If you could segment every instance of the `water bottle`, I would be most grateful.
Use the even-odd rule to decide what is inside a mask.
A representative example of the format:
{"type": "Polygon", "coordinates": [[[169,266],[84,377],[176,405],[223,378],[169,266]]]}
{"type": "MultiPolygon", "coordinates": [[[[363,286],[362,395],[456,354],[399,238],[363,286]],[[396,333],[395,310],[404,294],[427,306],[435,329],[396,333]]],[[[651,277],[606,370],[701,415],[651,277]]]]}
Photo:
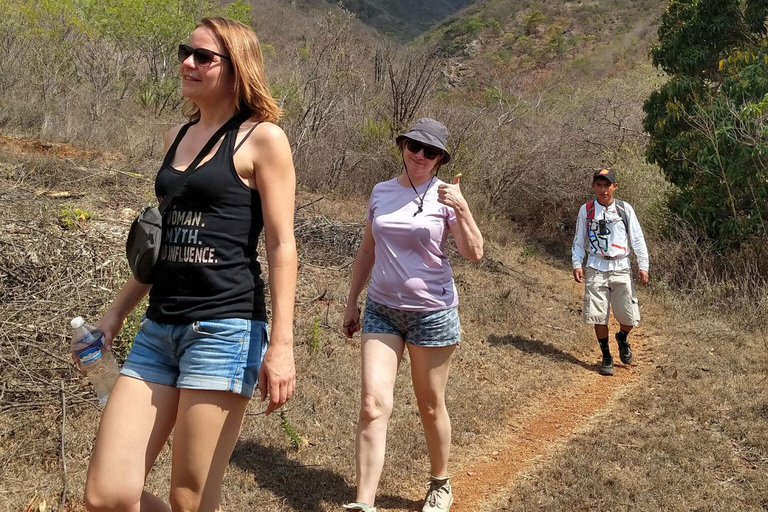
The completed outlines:
{"type": "Polygon", "coordinates": [[[117,364],[112,352],[104,347],[104,333],[96,327],[86,324],[82,317],[76,317],[70,322],[73,329],[71,350],[73,354],[80,362],[94,388],[100,404],[106,404],[109,395],[119,373],[117,364]]]}

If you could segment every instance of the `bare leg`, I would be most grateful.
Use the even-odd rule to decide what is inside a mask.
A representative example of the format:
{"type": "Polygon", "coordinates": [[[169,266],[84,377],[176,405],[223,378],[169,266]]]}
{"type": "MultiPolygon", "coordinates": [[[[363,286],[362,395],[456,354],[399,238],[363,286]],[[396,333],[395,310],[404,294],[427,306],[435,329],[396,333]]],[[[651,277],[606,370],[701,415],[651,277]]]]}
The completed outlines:
{"type": "Polygon", "coordinates": [[[362,335],[361,368],[362,381],[361,398],[361,406],[356,436],[356,478],[357,490],[356,501],[373,506],[378,485],[383,466],[386,443],[387,425],[392,411],[394,387],[398,368],[402,357],[405,343],[402,338],[395,335],[370,333],[362,335]]]}
{"type": "Polygon", "coordinates": [[[597,339],[604,339],[609,337],[609,329],[608,325],[596,324],[594,326],[597,339]]]}
{"type": "Polygon", "coordinates": [[[633,328],[633,326],[629,326],[621,324],[620,325],[620,329],[626,333],[629,334],[630,332],[633,328]]]}
{"type": "Polygon", "coordinates": [[[112,391],[100,423],[88,471],[85,492],[85,507],[91,512],[168,512],[169,508],[162,500],[144,490],[145,479],[174,425],[179,393],[176,388],[143,381],[120,375],[112,391]]]}
{"type": "Polygon", "coordinates": [[[448,476],[448,462],[451,444],[451,427],[450,420],[445,403],[445,390],[448,378],[451,358],[457,345],[442,347],[423,347],[407,344],[411,361],[413,385],[425,434],[431,467],[431,475],[437,477],[448,476]]]}
{"type": "Polygon", "coordinates": [[[238,438],[249,399],[244,396],[222,391],[214,391],[182,389],[180,394],[173,449],[170,502],[173,512],[189,511],[212,512],[220,510],[221,487],[224,473],[238,438]]]}

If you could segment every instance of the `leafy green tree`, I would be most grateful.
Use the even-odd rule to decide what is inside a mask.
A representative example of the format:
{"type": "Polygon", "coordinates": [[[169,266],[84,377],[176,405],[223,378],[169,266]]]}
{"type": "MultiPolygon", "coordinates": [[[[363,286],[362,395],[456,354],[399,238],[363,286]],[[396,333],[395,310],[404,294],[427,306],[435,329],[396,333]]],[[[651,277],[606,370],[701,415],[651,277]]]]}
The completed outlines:
{"type": "Polygon", "coordinates": [[[644,105],[645,117],[644,128],[651,135],[646,157],[648,161],[659,165],[667,178],[675,186],[669,198],[670,210],[723,250],[736,248],[758,237],[765,237],[768,220],[768,44],[766,37],[766,17],[768,13],[768,0],[671,0],[662,20],[658,43],[650,50],[654,65],[671,75],[669,81],[651,95],[644,105]]]}
{"type": "Polygon", "coordinates": [[[219,14],[235,18],[247,23],[251,11],[242,0],[232,3],[224,9],[219,8],[216,2],[208,0],[79,0],[90,26],[100,35],[107,37],[123,48],[131,48],[146,65],[148,76],[140,85],[137,100],[142,104],[154,107],[158,112],[178,102],[178,64],[175,57],[176,47],[184,41],[199,19],[209,15],[219,14]]]}
{"type": "Polygon", "coordinates": [[[178,83],[178,63],[175,56],[177,46],[185,40],[201,17],[213,15],[223,15],[246,23],[250,21],[251,7],[247,0],[237,0],[226,4],[213,0],[0,0],[0,13],[13,22],[14,32],[3,30],[5,24],[0,22],[0,35],[7,40],[6,32],[29,42],[28,47],[40,51],[30,52],[33,67],[46,70],[40,83],[44,98],[61,93],[54,86],[48,86],[47,82],[63,83],[58,77],[63,74],[78,75],[90,83],[99,95],[108,89],[110,84],[124,93],[130,86],[138,103],[159,112],[180,102],[178,83]],[[130,62],[136,63],[135,72],[127,73],[130,62]]]}

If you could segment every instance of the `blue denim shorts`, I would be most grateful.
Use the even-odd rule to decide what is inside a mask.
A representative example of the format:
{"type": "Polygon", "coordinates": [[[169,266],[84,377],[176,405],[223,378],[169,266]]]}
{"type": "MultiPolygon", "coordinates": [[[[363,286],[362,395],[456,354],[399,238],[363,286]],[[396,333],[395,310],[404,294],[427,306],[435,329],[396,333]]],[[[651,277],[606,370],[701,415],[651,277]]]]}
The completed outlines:
{"type": "Polygon", "coordinates": [[[268,345],[267,325],[264,321],[233,318],[194,322],[190,324],[169,324],[152,321],[144,317],[142,321],[121,374],[147,381],[180,388],[225,391],[252,397],[258,380],[258,372],[268,345]]]}
{"type": "Polygon", "coordinates": [[[366,297],[362,333],[379,333],[396,335],[402,338],[408,343],[419,346],[436,347],[454,345],[460,343],[461,329],[457,307],[436,311],[414,311],[391,308],[376,302],[366,297]]]}

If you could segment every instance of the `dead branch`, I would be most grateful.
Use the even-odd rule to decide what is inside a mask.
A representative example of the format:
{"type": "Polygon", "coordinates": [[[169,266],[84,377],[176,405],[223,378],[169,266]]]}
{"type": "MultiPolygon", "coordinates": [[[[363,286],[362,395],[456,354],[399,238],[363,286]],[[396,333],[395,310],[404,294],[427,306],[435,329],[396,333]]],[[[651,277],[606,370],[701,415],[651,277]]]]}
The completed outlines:
{"type": "Polygon", "coordinates": [[[67,480],[68,482],[65,448],[66,439],[65,438],[66,412],[66,394],[63,380],[60,381],[61,389],[61,408],[62,412],[61,427],[61,449],[62,473],[63,483],[62,490],[58,506],[58,510],[61,511],[65,509],[67,497],[67,480]]]}

